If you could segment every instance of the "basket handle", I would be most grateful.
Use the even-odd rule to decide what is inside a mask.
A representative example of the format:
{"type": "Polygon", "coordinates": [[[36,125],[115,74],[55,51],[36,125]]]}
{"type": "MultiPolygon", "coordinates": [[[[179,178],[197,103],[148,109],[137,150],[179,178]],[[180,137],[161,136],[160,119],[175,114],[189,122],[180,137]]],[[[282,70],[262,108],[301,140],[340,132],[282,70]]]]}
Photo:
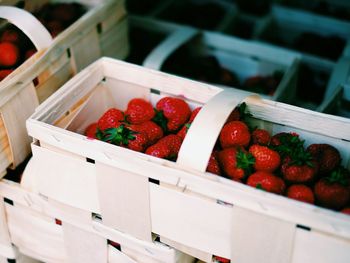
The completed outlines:
{"type": "Polygon", "coordinates": [[[152,51],[150,53],[143,62],[143,66],[151,69],[160,70],[162,66],[165,61],[173,52],[191,39],[195,36],[199,34],[199,31],[193,28],[189,27],[183,27],[172,34],[152,51]]]}
{"type": "Polygon", "coordinates": [[[0,6],[0,18],[6,19],[11,23],[18,27],[22,31],[23,31],[32,42],[38,51],[46,48],[50,46],[52,42],[52,37],[48,31],[37,18],[30,13],[22,9],[16,7],[10,6],[0,6]]]}
{"type": "Polygon", "coordinates": [[[188,131],[180,149],[177,160],[177,164],[183,168],[197,170],[195,171],[205,172],[210,156],[220,132],[225,123],[226,120],[234,108],[241,102],[249,98],[254,98],[258,100],[259,96],[249,92],[226,89],[216,95],[205,104],[199,112],[188,131]]]}

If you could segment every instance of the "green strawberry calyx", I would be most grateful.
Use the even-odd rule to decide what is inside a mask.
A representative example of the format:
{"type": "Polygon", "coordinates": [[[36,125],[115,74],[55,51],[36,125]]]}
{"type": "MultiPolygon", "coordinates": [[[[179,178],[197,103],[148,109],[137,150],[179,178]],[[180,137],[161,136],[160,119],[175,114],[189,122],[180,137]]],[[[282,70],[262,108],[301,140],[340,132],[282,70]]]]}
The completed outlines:
{"type": "Polygon", "coordinates": [[[253,155],[250,153],[245,152],[241,149],[238,149],[236,155],[236,167],[244,170],[246,176],[251,174],[253,171],[253,167],[255,163],[255,159],[253,155]]]}
{"type": "Polygon", "coordinates": [[[345,168],[341,166],[338,167],[338,168],[331,172],[331,174],[327,177],[325,177],[325,180],[329,183],[331,184],[338,183],[344,186],[348,186],[349,184],[349,171],[345,168]]]}
{"type": "Polygon", "coordinates": [[[136,137],[133,135],[139,133],[129,129],[123,124],[121,125],[113,128],[109,128],[103,131],[98,131],[99,136],[97,138],[103,141],[108,142],[115,145],[128,145],[129,141],[131,140],[135,140],[136,137]]]}
{"type": "Polygon", "coordinates": [[[155,111],[155,115],[152,120],[154,122],[162,128],[165,133],[167,132],[167,125],[168,121],[166,117],[164,115],[162,110],[158,111],[160,110],[154,109],[155,111]]]}

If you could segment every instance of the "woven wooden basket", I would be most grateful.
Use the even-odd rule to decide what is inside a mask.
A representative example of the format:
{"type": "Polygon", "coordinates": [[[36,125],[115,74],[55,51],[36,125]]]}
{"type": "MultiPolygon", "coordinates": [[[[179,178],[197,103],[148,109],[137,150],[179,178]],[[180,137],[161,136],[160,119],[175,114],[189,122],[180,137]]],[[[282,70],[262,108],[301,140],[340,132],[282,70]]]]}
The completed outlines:
{"type": "MultiPolygon", "coordinates": [[[[47,49],[42,52],[38,52],[0,83],[0,178],[5,174],[7,168],[14,168],[24,160],[30,153],[30,142],[25,129],[25,120],[33,113],[36,106],[43,101],[75,74],[102,55],[121,59],[126,57],[128,50],[127,23],[126,14],[123,1],[117,0],[110,0],[106,1],[96,1],[90,4],[90,9],[78,20],[55,38],[53,42],[46,45],[47,49]]],[[[31,38],[41,35],[35,26],[24,32],[31,38]]],[[[34,1],[38,4],[42,4],[46,1],[34,1]]],[[[80,1],[86,4],[92,1],[80,1]]]]}
{"type": "Polygon", "coordinates": [[[152,233],[158,235],[163,242],[207,262],[212,261],[212,254],[228,258],[235,262],[307,262],[311,261],[330,262],[347,262],[350,254],[350,220],[346,215],[265,192],[205,172],[209,157],[220,130],[235,105],[243,100],[247,103],[256,125],[267,129],[273,134],[281,131],[298,133],[308,143],[328,143],[340,150],[345,168],[349,168],[350,153],[349,148],[350,123],[349,119],[328,115],[268,100],[260,99],[245,92],[229,91],[107,58],[103,58],[81,72],[40,106],[27,122],[28,133],[33,137],[33,159],[22,180],[22,186],[45,197],[82,210],[90,215],[94,213],[99,214],[104,225],[148,242],[152,241],[152,233]],[[96,140],[89,139],[82,134],[86,127],[93,122],[109,107],[125,108],[130,98],[141,97],[154,102],[163,96],[181,96],[193,107],[204,105],[188,132],[182,146],[176,163],[132,151],[96,140]]]}

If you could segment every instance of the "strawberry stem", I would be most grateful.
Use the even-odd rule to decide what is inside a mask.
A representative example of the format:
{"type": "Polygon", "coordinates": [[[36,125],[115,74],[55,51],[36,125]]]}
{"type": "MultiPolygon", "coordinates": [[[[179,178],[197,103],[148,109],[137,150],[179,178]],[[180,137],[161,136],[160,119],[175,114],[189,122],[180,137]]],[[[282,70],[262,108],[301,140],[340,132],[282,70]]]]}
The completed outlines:
{"type": "Polygon", "coordinates": [[[135,138],[134,134],[138,133],[136,132],[131,130],[126,127],[123,124],[115,128],[110,128],[103,131],[102,132],[102,140],[106,142],[108,142],[115,145],[128,145],[129,140],[134,140],[135,138]]]}
{"type": "Polygon", "coordinates": [[[155,109],[154,108],[155,112],[155,115],[152,120],[154,122],[162,128],[165,134],[167,131],[167,123],[168,121],[165,116],[164,117],[163,111],[159,111],[155,109]]]}

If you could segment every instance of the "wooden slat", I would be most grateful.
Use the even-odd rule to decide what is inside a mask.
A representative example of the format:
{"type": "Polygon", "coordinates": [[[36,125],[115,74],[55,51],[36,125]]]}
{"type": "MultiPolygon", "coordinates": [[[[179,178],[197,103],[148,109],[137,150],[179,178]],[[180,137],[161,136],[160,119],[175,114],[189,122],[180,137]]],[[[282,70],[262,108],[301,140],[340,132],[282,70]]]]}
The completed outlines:
{"type": "Polygon", "coordinates": [[[272,263],[287,263],[291,262],[291,257],[293,249],[295,228],[295,225],[282,220],[262,215],[246,209],[234,206],[232,211],[231,248],[231,261],[241,263],[253,263],[262,261],[272,263]]]}
{"type": "Polygon", "coordinates": [[[8,224],[12,242],[17,246],[20,247],[22,252],[45,262],[61,262],[65,260],[66,256],[64,248],[62,230],[60,226],[55,224],[54,219],[35,212],[21,205],[15,204],[17,206],[6,205],[6,210],[8,217],[8,224]]]}
{"type": "Polygon", "coordinates": [[[350,253],[350,241],[346,240],[312,230],[310,231],[298,228],[295,234],[295,241],[293,255],[291,262],[293,263],[304,262],[312,262],[327,263],[329,262],[346,263],[349,261],[350,253]]]}
{"type": "Polygon", "coordinates": [[[12,156],[6,129],[4,123],[3,118],[1,112],[0,113],[0,178],[1,178],[6,175],[6,170],[9,166],[11,163],[12,156]]]}
{"type": "Polygon", "coordinates": [[[65,248],[67,252],[67,262],[76,263],[103,263],[107,262],[107,240],[102,237],[92,233],[80,229],[65,222],[62,222],[63,235],[65,248]]]}
{"type": "Polygon", "coordinates": [[[131,235],[142,240],[148,241],[152,241],[151,228],[150,203],[148,178],[106,165],[96,161],[96,177],[98,192],[98,197],[103,223],[107,226],[117,229],[120,231],[131,235]]]}
{"type": "Polygon", "coordinates": [[[4,201],[3,196],[0,196],[0,246],[0,255],[4,256],[8,258],[15,258],[15,251],[12,246],[11,239],[10,235],[9,234],[7,223],[7,219],[5,209],[5,205],[4,201]]]}
{"type": "Polygon", "coordinates": [[[22,90],[5,105],[2,108],[2,117],[5,125],[11,148],[12,156],[12,165],[15,167],[27,158],[30,153],[30,139],[27,134],[26,129],[25,122],[34,111],[38,104],[38,100],[36,95],[34,86],[31,85],[22,90]]]}
{"type": "Polygon", "coordinates": [[[102,55],[101,50],[101,48],[99,44],[99,37],[96,28],[95,28],[81,36],[81,38],[76,39],[76,41],[70,48],[74,62],[75,68],[78,72],[94,61],[102,55]],[[83,47],[89,47],[87,48],[81,48],[83,47]]]}
{"type": "Polygon", "coordinates": [[[46,164],[37,168],[38,184],[39,193],[64,203],[69,204],[74,207],[80,208],[99,213],[100,210],[97,198],[96,179],[93,164],[88,162],[84,159],[78,159],[48,150],[37,146],[32,147],[34,157],[39,163],[46,164]],[[56,175],[61,174],[60,177],[56,175]]]}

